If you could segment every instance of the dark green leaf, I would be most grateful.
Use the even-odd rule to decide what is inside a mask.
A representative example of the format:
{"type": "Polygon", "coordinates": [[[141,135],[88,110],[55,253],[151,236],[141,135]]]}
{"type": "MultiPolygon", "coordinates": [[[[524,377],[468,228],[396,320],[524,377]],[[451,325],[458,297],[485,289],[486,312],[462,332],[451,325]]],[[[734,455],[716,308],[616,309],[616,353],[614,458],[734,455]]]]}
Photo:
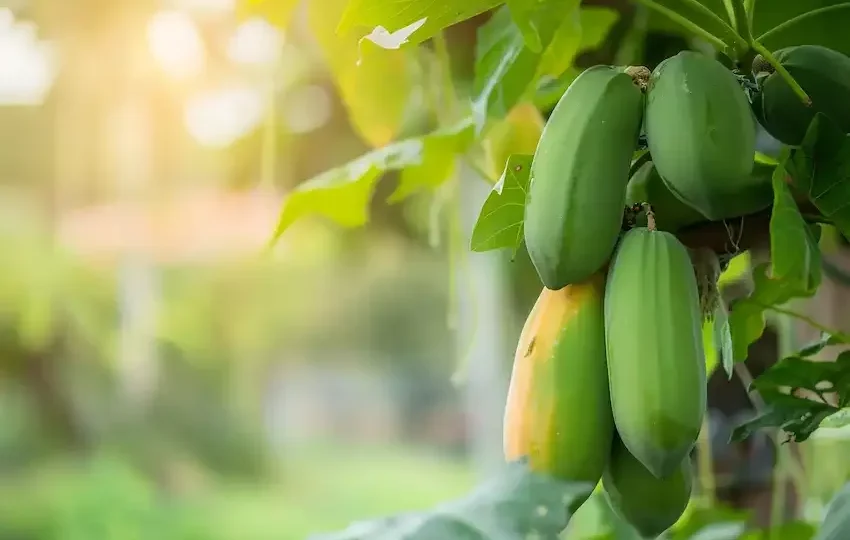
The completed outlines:
{"type": "Polygon", "coordinates": [[[308,540],[487,540],[493,539],[518,540],[533,538],[541,540],[557,540],[561,531],[566,527],[573,512],[592,492],[594,485],[582,483],[568,483],[530,472],[524,463],[515,462],[508,465],[498,477],[480,486],[463,499],[445,504],[425,512],[413,512],[371,521],[352,524],[348,529],[334,534],[312,536],[308,540]]]}
{"type": "Polygon", "coordinates": [[[475,16],[502,4],[505,0],[465,0],[461,2],[435,2],[431,0],[350,0],[337,29],[339,33],[344,33],[355,27],[362,26],[373,28],[381,27],[389,32],[396,32],[411,25],[421,25],[407,39],[407,43],[414,45],[422,42],[432,37],[441,30],[452,25],[475,16]]]}
{"type": "Polygon", "coordinates": [[[843,403],[850,399],[850,351],[840,354],[834,362],[814,361],[794,356],[784,358],[772,366],[753,382],[753,386],[761,391],[767,389],[778,390],[784,387],[790,387],[796,389],[805,389],[818,394],[837,392],[839,396],[839,401],[843,403]]]}
{"type": "Polygon", "coordinates": [[[765,325],[763,310],[782,305],[793,298],[813,296],[821,282],[821,258],[816,234],[803,218],[785,181],[784,164],[788,158],[786,152],[773,174],[774,202],[770,224],[771,250],[771,264],[764,263],[753,269],[754,290],[750,295],[734,304],[730,318],[730,324],[735,360],[740,361],[746,359],[749,346],[762,335],[765,325]]]}
{"type": "Polygon", "coordinates": [[[807,358],[819,353],[826,347],[831,345],[835,345],[848,342],[847,337],[841,334],[832,334],[823,332],[819,338],[799,351],[796,356],[803,358],[807,358]]]}
{"type": "Polygon", "coordinates": [[[478,123],[482,124],[487,117],[502,117],[527,93],[535,89],[541,76],[557,77],[570,68],[575,57],[581,50],[596,47],[604,39],[617,17],[616,12],[602,8],[587,8],[579,10],[579,0],[547,0],[536,4],[529,16],[534,23],[541,41],[541,52],[535,52],[527,46],[522,33],[513,22],[510,11],[507,6],[496,11],[491,19],[479,29],[476,51],[475,77],[473,90],[476,97],[473,105],[478,123]]]}
{"type": "Polygon", "coordinates": [[[811,201],[825,217],[831,220],[844,237],[850,240],[850,136],[847,135],[822,113],[818,113],[813,120],[799,149],[793,150],[788,165],[789,173],[796,188],[807,194],[811,201]]]}
{"type": "Polygon", "coordinates": [[[850,35],[845,31],[850,23],[850,3],[840,0],[786,0],[769,2],[756,2],[755,30],[758,36],[757,40],[771,51],[790,46],[805,44],[825,46],[846,54],[850,54],[850,35]]]}
{"type": "Polygon", "coordinates": [[[482,206],[481,212],[472,232],[471,247],[473,251],[480,252],[510,247],[515,253],[522,241],[524,212],[532,155],[511,155],[508,159],[501,177],[482,206]]]}
{"type": "Polygon", "coordinates": [[[734,442],[744,440],[757,430],[765,428],[780,428],[789,434],[790,438],[798,442],[802,442],[809,438],[825,418],[835,413],[838,409],[826,404],[785,394],[775,390],[765,390],[760,393],[766,404],[766,409],[753,419],[742,423],[733,430],[730,441],[734,442]]]}
{"type": "Polygon", "coordinates": [[[297,186],[286,199],[271,241],[276,241],[289,226],[304,215],[319,214],[331,219],[343,226],[350,227],[360,226],[368,220],[368,209],[374,186],[383,173],[392,170],[403,170],[407,173],[397,191],[391,197],[395,202],[422,185],[435,185],[445,180],[445,175],[453,169],[447,163],[455,158],[456,153],[462,152],[471,141],[474,128],[469,120],[455,126],[420,137],[406,139],[368,153],[340,167],[329,170],[297,186]]]}
{"type": "Polygon", "coordinates": [[[850,537],[850,483],[847,483],[836,495],[830,503],[825,517],[817,534],[814,540],[844,540],[850,537]]]}

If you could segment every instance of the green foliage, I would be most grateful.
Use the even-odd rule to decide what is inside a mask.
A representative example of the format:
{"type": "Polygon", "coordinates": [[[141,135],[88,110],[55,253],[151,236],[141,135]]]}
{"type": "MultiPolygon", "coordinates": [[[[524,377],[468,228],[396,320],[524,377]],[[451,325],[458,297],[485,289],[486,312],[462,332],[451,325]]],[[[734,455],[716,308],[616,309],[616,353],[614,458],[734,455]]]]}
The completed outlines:
{"type": "Polygon", "coordinates": [[[754,29],[762,33],[756,39],[771,51],[793,45],[808,44],[825,46],[846,54],[850,54],[850,38],[844,30],[850,22],[850,3],[839,0],[787,0],[780,2],[771,2],[769,9],[766,2],[757,3],[756,15],[754,29]]]}
{"type": "Polygon", "coordinates": [[[401,514],[386,518],[353,524],[346,530],[337,533],[311,536],[309,540],[352,540],[378,538],[416,540],[429,540],[433,538],[479,540],[498,538],[517,540],[532,537],[542,539],[555,540],[567,524],[575,508],[574,501],[583,500],[592,492],[594,485],[562,482],[552,477],[531,472],[525,463],[514,462],[509,464],[496,476],[474,489],[465,498],[438,506],[429,511],[401,514]]]}
{"type": "Polygon", "coordinates": [[[472,232],[471,250],[479,252],[510,247],[515,255],[523,240],[523,231],[524,209],[530,172],[531,163],[533,156],[527,155],[511,155],[508,159],[501,177],[483,204],[480,215],[472,232]]]}

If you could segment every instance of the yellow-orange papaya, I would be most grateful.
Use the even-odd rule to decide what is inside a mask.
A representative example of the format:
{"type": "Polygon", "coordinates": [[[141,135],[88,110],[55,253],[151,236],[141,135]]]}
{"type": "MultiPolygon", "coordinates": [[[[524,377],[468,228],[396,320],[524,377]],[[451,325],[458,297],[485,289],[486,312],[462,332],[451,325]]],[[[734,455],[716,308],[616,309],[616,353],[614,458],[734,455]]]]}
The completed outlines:
{"type": "Polygon", "coordinates": [[[569,285],[559,290],[543,288],[523,327],[514,359],[504,418],[504,455],[509,462],[527,457],[530,469],[567,481],[598,483],[607,463],[614,432],[607,374],[603,307],[605,270],[593,274],[587,281],[569,285]]]}

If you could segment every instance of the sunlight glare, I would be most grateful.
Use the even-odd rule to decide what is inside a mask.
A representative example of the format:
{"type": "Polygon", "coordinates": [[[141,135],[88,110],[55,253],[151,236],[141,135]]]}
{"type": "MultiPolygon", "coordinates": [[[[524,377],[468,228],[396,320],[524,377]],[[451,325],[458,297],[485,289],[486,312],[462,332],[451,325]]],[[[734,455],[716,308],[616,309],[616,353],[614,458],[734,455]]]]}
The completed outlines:
{"type": "Polygon", "coordinates": [[[184,118],[185,124],[191,135],[203,145],[215,147],[226,147],[247,134],[262,121],[264,110],[264,102],[262,92],[250,87],[232,87],[210,91],[192,98],[186,106],[184,118]]]}
{"type": "Polygon", "coordinates": [[[304,85],[290,90],[285,98],[284,111],[284,121],[290,132],[300,134],[307,133],[323,126],[329,121],[332,113],[332,102],[327,90],[320,85],[304,85]]]}
{"type": "Polygon", "coordinates": [[[178,79],[196,76],[203,70],[206,58],[204,46],[196,25],[189,15],[182,11],[170,10],[157,12],[151,19],[148,26],[148,41],[151,52],[158,63],[168,74],[178,79]]]}
{"type": "Polygon", "coordinates": [[[237,63],[262,66],[272,64],[279,59],[284,37],[282,33],[262,18],[252,18],[240,24],[233,35],[228,44],[227,53],[229,58],[237,63]]]}
{"type": "Polygon", "coordinates": [[[16,22],[13,13],[7,8],[0,8],[0,105],[37,105],[42,103],[53,82],[55,75],[55,68],[52,48],[50,44],[36,39],[36,28],[30,23],[16,22]]]}
{"type": "Polygon", "coordinates": [[[179,5],[184,8],[190,10],[207,12],[212,13],[225,13],[234,11],[236,6],[236,0],[180,0],[179,5]]]}

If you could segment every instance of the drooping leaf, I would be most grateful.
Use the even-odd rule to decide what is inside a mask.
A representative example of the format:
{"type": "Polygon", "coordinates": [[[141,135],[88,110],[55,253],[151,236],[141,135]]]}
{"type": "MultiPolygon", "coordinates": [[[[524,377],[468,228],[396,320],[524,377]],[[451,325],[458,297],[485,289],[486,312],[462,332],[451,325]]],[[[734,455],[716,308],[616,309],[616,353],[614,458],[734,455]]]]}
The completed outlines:
{"type": "Polygon", "coordinates": [[[850,3],[843,0],[775,0],[771,2],[756,2],[754,26],[754,34],[761,43],[770,50],[796,45],[809,44],[825,46],[850,55],[850,37],[845,30],[850,22],[850,3]]]}
{"type": "Polygon", "coordinates": [[[816,234],[808,224],[804,221],[785,181],[783,161],[778,165],[773,177],[774,201],[770,225],[772,263],[763,263],[753,270],[754,289],[749,296],[734,303],[729,320],[735,361],[742,361],[746,359],[749,346],[761,336],[765,327],[764,310],[779,306],[796,297],[810,297],[816,292],[821,280],[821,261],[816,234]]]}
{"type": "Polygon", "coordinates": [[[392,141],[400,131],[414,85],[412,68],[416,51],[411,49],[385,50],[371,41],[361,40],[354,34],[339,35],[335,32],[336,23],[345,8],[347,0],[323,0],[308,2],[308,20],[310,29],[322,51],[355,130],[371,147],[381,147],[392,141]]]}
{"type": "Polygon", "coordinates": [[[846,407],[833,414],[821,423],[822,428],[840,429],[850,424],[850,408],[846,407]]]}
{"type": "Polygon", "coordinates": [[[253,17],[261,17],[278,28],[283,29],[287,29],[293,14],[298,5],[300,0],[239,0],[236,4],[236,14],[238,19],[247,19],[253,17]]]}
{"type": "Polygon", "coordinates": [[[819,112],[810,125],[799,149],[793,150],[787,167],[795,187],[808,195],[809,199],[822,214],[831,221],[844,237],[850,240],[850,138],[828,118],[819,112]]]}
{"type": "Polygon", "coordinates": [[[407,40],[408,44],[415,45],[432,37],[442,29],[480,14],[504,3],[504,0],[465,0],[461,2],[435,2],[431,0],[350,0],[341,18],[337,18],[332,22],[340,21],[336,30],[340,33],[346,33],[358,26],[374,28],[379,26],[389,32],[394,32],[415,23],[422,24],[407,40]]]}
{"type": "Polygon", "coordinates": [[[814,540],[841,540],[850,537],[850,481],[832,498],[823,521],[817,534],[814,540]]]}
{"type": "Polygon", "coordinates": [[[780,428],[790,435],[790,439],[799,442],[806,441],[820,425],[823,420],[839,410],[824,403],[793,396],[774,390],[760,392],[767,405],[766,409],[753,419],[743,422],[734,429],[730,438],[731,442],[742,441],[759,429],[772,428],[780,428]]]}
{"type": "MultiPolygon", "coordinates": [[[[756,429],[771,427],[780,427],[787,432],[790,438],[799,442],[806,440],[821,424],[825,419],[839,412],[850,403],[850,351],[845,351],[838,356],[834,362],[816,361],[809,360],[797,354],[785,358],[775,364],[753,381],[752,387],[759,391],[766,404],[766,410],[760,416],[737,427],[733,434],[733,438],[743,439],[756,429]],[[783,392],[784,387],[794,390],[805,390],[815,397],[807,398],[794,396],[783,392]],[[832,405],[826,398],[831,395],[836,396],[838,407],[832,405]]],[[[810,353],[812,348],[807,346],[801,353],[810,353]]]]}
{"type": "Polygon", "coordinates": [[[558,77],[571,66],[576,55],[584,49],[597,46],[607,34],[616,18],[616,12],[602,8],[586,8],[579,11],[579,0],[547,0],[537,3],[530,17],[535,22],[541,42],[541,52],[535,52],[526,45],[523,35],[511,18],[511,13],[507,6],[497,10],[488,22],[479,29],[476,56],[474,88],[475,99],[473,106],[479,124],[488,117],[502,117],[530,91],[536,90],[539,79],[543,76],[558,77]],[[582,28],[586,22],[588,26],[586,39],[582,28]]]}
{"type": "Polygon", "coordinates": [[[310,536],[308,540],[522,540],[529,538],[544,540],[557,540],[560,532],[565,528],[578,504],[589,496],[595,486],[588,483],[568,483],[531,472],[524,463],[514,462],[505,467],[498,477],[479,486],[466,497],[423,512],[412,512],[366,522],[354,523],[348,529],[335,533],[310,536]]]}
{"type": "Polygon", "coordinates": [[[368,208],[375,184],[383,173],[392,170],[410,170],[405,183],[391,197],[394,202],[423,185],[436,185],[447,177],[431,176],[431,174],[447,174],[453,169],[446,163],[455,157],[448,150],[453,149],[458,153],[462,152],[471,141],[473,126],[468,120],[449,129],[441,130],[424,136],[407,139],[370,152],[342,166],[327,171],[297,186],[286,199],[271,242],[275,242],[291,224],[303,216],[310,214],[319,214],[331,219],[342,226],[353,227],[364,224],[368,219],[368,208]]]}
{"type": "Polygon", "coordinates": [[[533,155],[513,155],[508,158],[501,178],[494,187],[484,203],[472,233],[471,246],[472,251],[480,252],[504,248],[511,248],[515,254],[523,239],[523,231],[524,211],[531,164],[533,155]]]}

